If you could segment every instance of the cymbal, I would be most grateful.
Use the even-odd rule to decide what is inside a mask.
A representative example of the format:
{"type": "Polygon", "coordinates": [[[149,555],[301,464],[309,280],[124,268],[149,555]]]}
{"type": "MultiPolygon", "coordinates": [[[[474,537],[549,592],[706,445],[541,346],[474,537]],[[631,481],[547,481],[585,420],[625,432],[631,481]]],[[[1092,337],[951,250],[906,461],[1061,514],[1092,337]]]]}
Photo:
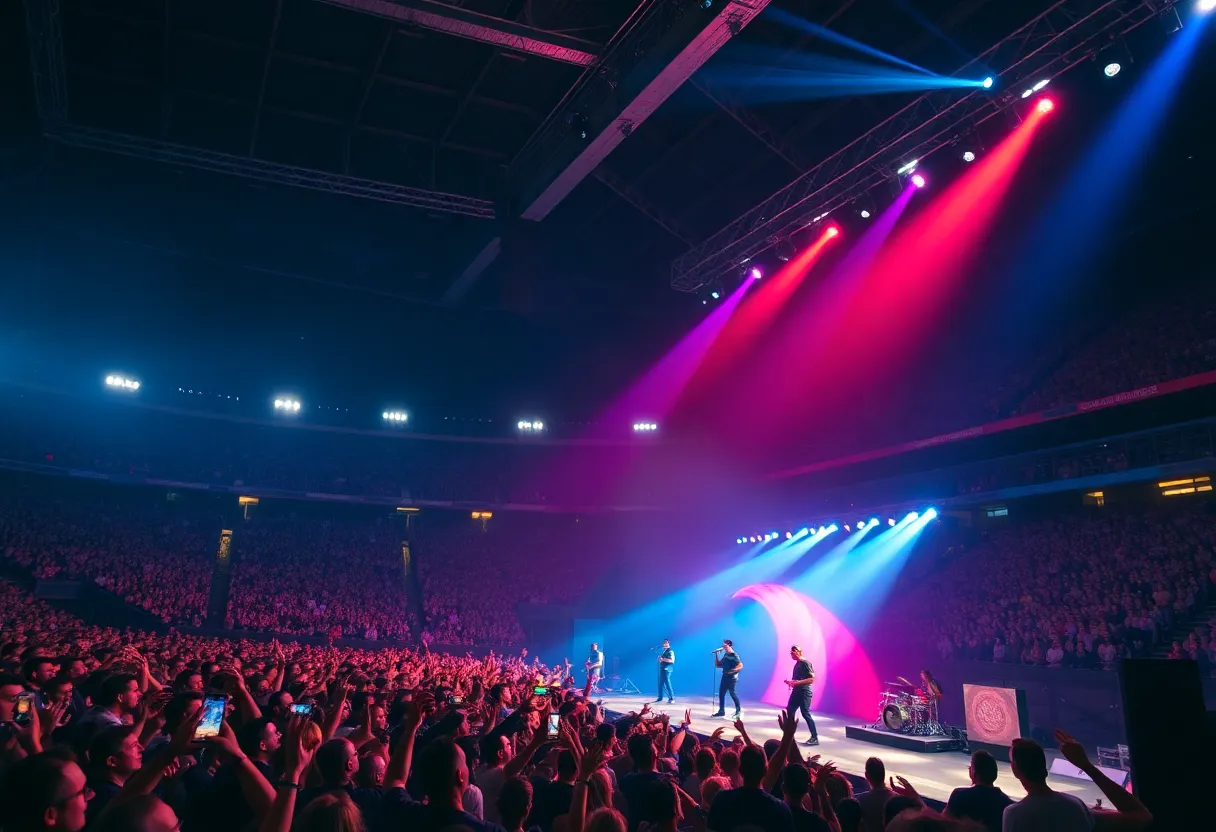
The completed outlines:
{"type": "Polygon", "coordinates": [[[904,677],[900,676],[896,677],[906,686],[913,687],[914,685],[904,677]]]}
{"type": "Polygon", "coordinates": [[[889,687],[911,687],[911,684],[905,681],[893,682],[889,681],[884,684],[889,687]]]}

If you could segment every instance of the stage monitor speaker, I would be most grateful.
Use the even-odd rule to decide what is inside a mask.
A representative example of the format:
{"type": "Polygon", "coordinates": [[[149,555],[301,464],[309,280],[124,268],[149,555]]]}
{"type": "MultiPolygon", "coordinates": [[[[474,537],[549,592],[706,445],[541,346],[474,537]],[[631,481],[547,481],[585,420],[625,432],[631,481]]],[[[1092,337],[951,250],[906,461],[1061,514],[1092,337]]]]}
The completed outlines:
{"type": "Polygon", "coordinates": [[[1201,828],[1210,819],[1211,797],[1209,790],[1216,777],[1216,764],[1208,750],[1210,729],[1197,664],[1192,661],[1157,659],[1127,659],[1120,666],[1120,681],[1131,769],[1133,792],[1154,815],[1154,829],[1201,828]]]}

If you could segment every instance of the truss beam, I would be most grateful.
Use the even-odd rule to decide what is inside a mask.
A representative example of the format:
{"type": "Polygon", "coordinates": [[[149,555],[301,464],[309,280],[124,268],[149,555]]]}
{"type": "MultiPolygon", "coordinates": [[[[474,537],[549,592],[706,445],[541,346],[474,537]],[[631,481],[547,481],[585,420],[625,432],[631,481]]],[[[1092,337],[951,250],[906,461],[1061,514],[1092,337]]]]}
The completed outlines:
{"type": "Polygon", "coordinates": [[[467,39],[490,44],[503,49],[583,67],[593,66],[598,59],[598,45],[575,37],[548,31],[428,0],[317,0],[328,4],[467,39]]]}
{"type": "Polygon", "coordinates": [[[109,131],[62,124],[44,126],[46,137],[63,145],[100,151],[233,176],[240,178],[343,195],[482,219],[494,219],[494,204],[487,200],[381,182],[188,147],[109,131]]]}
{"type": "MultiPolygon", "coordinates": [[[[975,126],[1020,101],[1013,88],[996,93],[978,90],[960,94],[958,90],[934,90],[921,96],[766,199],[675,260],[671,270],[671,286],[679,291],[692,292],[736,270],[740,264],[768,249],[773,242],[809,224],[814,218],[842,207],[889,178],[910,158],[922,159],[947,144],[960,129],[975,126]]],[[[991,75],[1009,85],[1023,79],[1051,79],[1088,58],[1088,53],[1110,35],[1124,34],[1160,14],[1160,0],[1060,0],[1049,9],[957,71],[956,77],[978,78],[991,75]]]]}

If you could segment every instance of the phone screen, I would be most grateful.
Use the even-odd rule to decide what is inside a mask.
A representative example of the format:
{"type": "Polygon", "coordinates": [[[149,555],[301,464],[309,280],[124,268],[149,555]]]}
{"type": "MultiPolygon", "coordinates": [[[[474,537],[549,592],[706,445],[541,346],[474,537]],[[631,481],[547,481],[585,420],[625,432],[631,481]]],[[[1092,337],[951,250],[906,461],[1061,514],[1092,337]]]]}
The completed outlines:
{"type": "Polygon", "coordinates": [[[203,699],[202,716],[193,734],[195,740],[207,739],[218,736],[225,713],[228,696],[219,694],[209,694],[203,699]]]}
{"type": "Polygon", "coordinates": [[[32,718],[31,714],[34,703],[34,694],[27,692],[19,693],[16,699],[13,719],[16,724],[23,725],[28,724],[32,718]]]}
{"type": "Polygon", "coordinates": [[[550,692],[550,688],[543,686],[535,686],[533,689],[533,695],[540,696],[547,696],[550,692]]]}
{"type": "Polygon", "coordinates": [[[556,713],[551,713],[548,718],[548,737],[552,739],[559,736],[560,715],[556,713]]]}
{"type": "Polygon", "coordinates": [[[307,717],[310,716],[312,711],[312,705],[305,703],[296,703],[291,706],[291,714],[307,717]]]}

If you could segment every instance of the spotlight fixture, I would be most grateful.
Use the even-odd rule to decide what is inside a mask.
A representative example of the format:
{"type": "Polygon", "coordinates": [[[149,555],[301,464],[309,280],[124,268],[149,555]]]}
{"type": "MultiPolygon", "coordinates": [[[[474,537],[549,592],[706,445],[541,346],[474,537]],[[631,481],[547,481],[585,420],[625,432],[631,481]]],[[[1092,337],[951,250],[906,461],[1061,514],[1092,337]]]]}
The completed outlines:
{"type": "Polygon", "coordinates": [[[851,527],[847,524],[845,524],[843,528],[847,532],[851,532],[851,527]]]}
{"type": "Polygon", "coordinates": [[[994,84],[994,78],[990,76],[983,79],[982,84],[983,89],[991,89],[994,84]]]}
{"type": "Polygon", "coordinates": [[[1044,98],[1036,105],[1036,109],[1041,113],[1048,113],[1054,109],[1054,102],[1049,98],[1044,98]]]}
{"type": "Polygon", "coordinates": [[[632,428],[635,433],[653,432],[658,430],[658,424],[651,422],[639,422],[633,424],[632,428]]]}
{"type": "Polygon", "coordinates": [[[1121,72],[1122,67],[1120,63],[1116,62],[1107,63],[1103,70],[1104,75],[1108,78],[1113,78],[1121,72]]]}
{"type": "Polygon", "coordinates": [[[925,187],[927,183],[924,177],[920,174],[914,174],[911,179],[912,184],[919,189],[925,187]]]}
{"type": "Polygon", "coordinates": [[[382,419],[387,422],[393,425],[403,425],[408,422],[408,413],[398,410],[387,410],[382,412],[382,419]]]}
{"type": "Polygon", "coordinates": [[[1032,92],[1038,92],[1045,88],[1050,83],[1050,79],[1042,79],[1034,84],[1031,88],[1032,92]]]}
{"type": "Polygon", "coordinates": [[[788,540],[791,539],[793,535],[792,532],[787,531],[784,538],[788,540]]]}
{"type": "Polygon", "coordinates": [[[840,234],[839,226],[832,225],[828,226],[824,233],[827,238],[834,238],[840,234]]]}
{"type": "Polygon", "coordinates": [[[787,237],[776,242],[774,249],[774,253],[777,259],[783,262],[789,262],[796,255],[796,247],[792,240],[787,237]]]}
{"type": "Polygon", "coordinates": [[[888,525],[893,527],[894,525],[895,527],[896,522],[894,518],[889,518],[888,521],[888,525]]]}
{"type": "Polygon", "coordinates": [[[139,390],[141,386],[141,382],[137,380],[120,375],[106,375],[105,384],[109,388],[126,392],[134,392],[139,390]]]}
{"type": "Polygon", "coordinates": [[[918,159],[913,159],[898,169],[896,172],[899,177],[913,172],[916,168],[918,164],[918,159]]]}
{"type": "Polygon", "coordinates": [[[699,0],[699,4],[701,8],[707,10],[711,8],[713,4],[713,0],[699,0]]]}
{"type": "Polygon", "coordinates": [[[537,420],[522,420],[516,423],[518,430],[522,433],[538,433],[544,431],[545,427],[544,422],[537,420]]]}
{"type": "Polygon", "coordinates": [[[963,161],[969,163],[974,161],[977,155],[972,151],[968,150],[963,152],[962,157],[963,161]]]}
{"type": "Polygon", "coordinates": [[[716,300],[720,298],[720,292],[716,290],[712,290],[710,294],[711,298],[716,300]]]}
{"type": "Polygon", "coordinates": [[[866,209],[862,209],[859,213],[860,217],[864,219],[867,219],[871,217],[870,211],[866,209]]]}
{"type": "Polygon", "coordinates": [[[754,280],[759,280],[762,278],[763,274],[762,270],[758,267],[752,267],[749,272],[749,276],[754,280]]]}
{"type": "Polygon", "coordinates": [[[929,520],[935,519],[938,515],[936,508],[930,507],[925,513],[925,518],[929,520]]]}
{"type": "Polygon", "coordinates": [[[293,415],[299,413],[301,409],[301,403],[299,400],[287,397],[283,397],[274,399],[273,405],[276,412],[293,415]]]}
{"type": "Polygon", "coordinates": [[[1197,11],[1202,14],[1206,14],[1216,10],[1216,0],[1198,0],[1196,7],[1197,11]]]}

